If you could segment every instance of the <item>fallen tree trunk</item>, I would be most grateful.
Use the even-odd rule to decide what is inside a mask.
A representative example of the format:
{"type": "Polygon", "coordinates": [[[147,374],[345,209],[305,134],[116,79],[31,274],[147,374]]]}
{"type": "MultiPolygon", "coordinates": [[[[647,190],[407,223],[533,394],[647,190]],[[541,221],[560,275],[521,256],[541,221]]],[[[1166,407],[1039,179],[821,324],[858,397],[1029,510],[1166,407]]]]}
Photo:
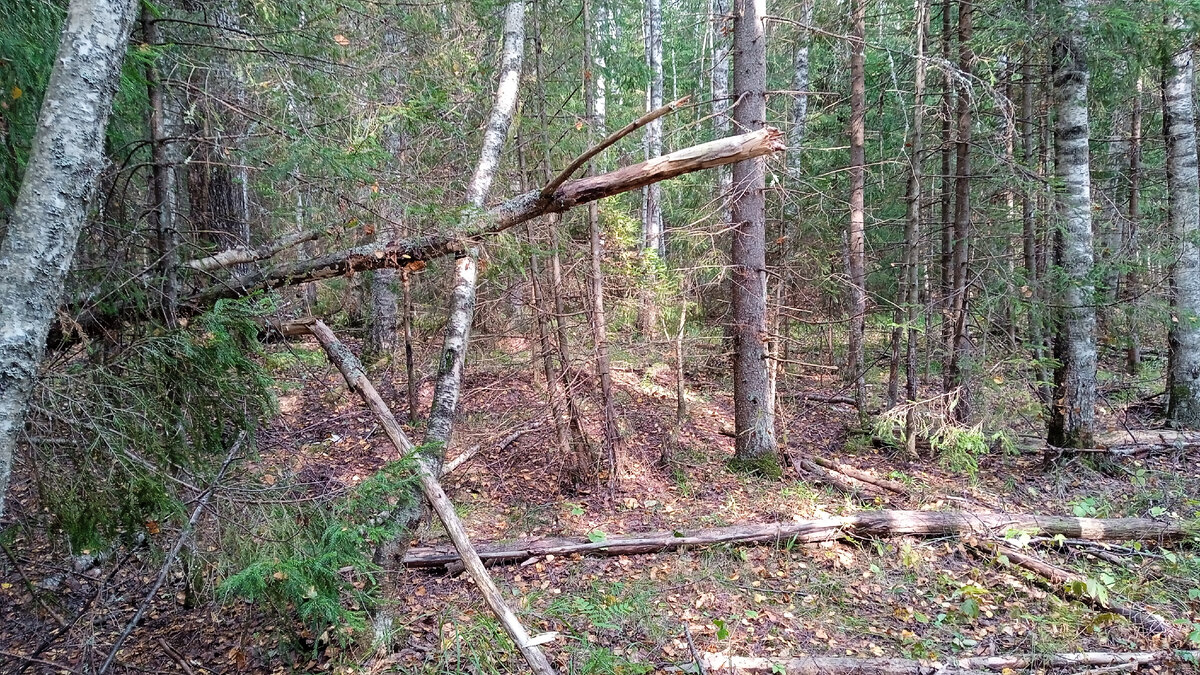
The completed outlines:
{"type": "Polygon", "coordinates": [[[542,675],[554,675],[555,672],[539,646],[541,639],[532,639],[513,611],[504,600],[501,592],[484,567],[452,503],[438,482],[437,463],[432,461],[415,447],[404,433],[398,422],[365,374],[360,362],[323,322],[315,321],[310,326],[313,335],[319,340],[332,362],[339,368],[351,390],[357,392],[368,405],[400,455],[413,455],[421,489],[448,533],[468,573],[505,630],[526,659],[533,672],[542,675]]]}
{"type": "Polygon", "coordinates": [[[795,470],[802,475],[806,473],[852,497],[868,503],[879,500],[887,504],[888,498],[879,487],[859,481],[849,476],[824,467],[807,458],[791,456],[789,458],[795,470]]]}
{"type": "Polygon", "coordinates": [[[1042,445],[1031,448],[1032,452],[1043,453],[1048,464],[1067,455],[1084,454],[1112,455],[1118,457],[1141,457],[1149,455],[1178,452],[1200,448],[1200,434],[1193,432],[1165,429],[1130,429],[1103,433],[1094,437],[1095,447],[1085,448],[1067,448],[1050,445],[1042,445]]]}
{"type": "Polygon", "coordinates": [[[1067,570],[1057,567],[1034,556],[995,542],[983,542],[974,545],[980,550],[995,557],[997,561],[1017,566],[1038,575],[1044,579],[1048,588],[1064,599],[1082,602],[1099,611],[1105,611],[1120,615],[1151,634],[1162,635],[1168,638],[1170,644],[1176,644],[1182,641],[1183,635],[1179,628],[1157,614],[1141,608],[1130,606],[1111,598],[1107,599],[1081,592],[1086,586],[1086,579],[1067,570]]]}
{"type": "Polygon", "coordinates": [[[1178,664],[1200,660],[1200,651],[1166,651],[1121,653],[1105,652],[1084,652],[1053,654],[1036,654],[959,658],[940,663],[893,658],[882,659],[809,656],[789,659],[771,659],[733,656],[711,653],[702,654],[700,660],[707,671],[730,673],[778,673],[780,668],[789,675],[837,675],[841,674],[870,675],[943,675],[986,672],[991,673],[1030,668],[1059,668],[1104,667],[1132,665],[1135,670],[1142,666],[1178,664]]]}
{"type": "Polygon", "coordinates": [[[256,247],[239,247],[227,249],[205,257],[188,261],[183,264],[197,271],[210,271],[269,258],[283,251],[293,247],[320,238],[326,231],[325,227],[290,234],[273,241],[265,243],[256,247]]]}
{"type": "MultiPolygon", "coordinates": [[[[596,542],[585,539],[543,538],[483,547],[478,551],[481,559],[495,563],[518,562],[540,556],[577,554],[607,556],[638,554],[730,543],[754,544],[809,543],[857,537],[934,536],[1004,533],[1011,530],[1031,531],[1048,536],[1061,535],[1068,538],[1096,541],[1159,541],[1183,538],[1197,534],[1195,525],[1135,518],[1107,519],[992,513],[885,510],[864,512],[848,516],[755,525],[742,525],[685,531],[679,530],[610,537],[596,542]]],[[[410,550],[403,560],[408,567],[440,567],[459,559],[454,551],[444,548],[419,548],[410,550]]]]}
{"type": "Polygon", "coordinates": [[[896,481],[878,477],[868,472],[846,464],[825,459],[814,455],[812,461],[821,466],[853,478],[859,481],[873,485],[906,497],[908,492],[906,486],[896,481]]]}
{"type": "MultiPolygon", "coordinates": [[[[200,313],[219,300],[243,297],[254,293],[377,269],[408,267],[441,256],[464,253],[473,241],[547,214],[562,212],[579,205],[616,195],[696,171],[730,164],[782,150],[785,146],[782,135],[777,129],[769,128],[694,146],[611,172],[564,182],[548,197],[543,197],[539,188],[465,218],[466,227],[456,232],[360,246],[311,259],[283,265],[218,282],[180,299],[180,315],[200,313]]],[[[70,327],[91,334],[98,334],[123,322],[148,318],[148,310],[132,303],[126,303],[101,314],[87,308],[62,310],[76,319],[70,327]]],[[[60,347],[72,342],[61,324],[55,323],[49,342],[51,346],[60,347]]]]}

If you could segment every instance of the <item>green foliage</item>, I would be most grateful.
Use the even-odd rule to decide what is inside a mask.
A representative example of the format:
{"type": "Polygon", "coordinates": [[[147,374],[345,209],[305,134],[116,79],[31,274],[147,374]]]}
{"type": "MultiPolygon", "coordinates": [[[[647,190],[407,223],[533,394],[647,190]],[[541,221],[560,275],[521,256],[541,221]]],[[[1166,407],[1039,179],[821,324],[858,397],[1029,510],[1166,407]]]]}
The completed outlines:
{"type": "Polygon", "coordinates": [[[929,435],[931,447],[944,467],[952,472],[966,476],[972,480],[976,478],[979,468],[979,458],[990,451],[986,436],[979,425],[968,427],[944,425],[929,435]]]}
{"type": "Polygon", "coordinates": [[[344,643],[352,639],[352,633],[364,629],[366,613],[375,603],[375,575],[381,570],[370,555],[378,544],[403,536],[404,515],[416,507],[417,483],[411,457],[387,464],[361,484],[346,498],[333,503],[315,505],[298,513],[276,507],[261,514],[253,539],[237,564],[241,568],[223,581],[219,590],[226,598],[235,596],[266,605],[282,615],[300,620],[316,636],[328,630],[344,643]]]}
{"type": "Polygon", "coordinates": [[[39,469],[36,475],[42,505],[49,511],[54,526],[64,532],[74,547],[95,547],[115,537],[128,537],[142,531],[144,522],[162,520],[182,512],[176,477],[181,471],[201,486],[228,451],[231,440],[239,430],[249,431],[275,408],[271,380],[255,358],[260,354],[255,317],[271,308],[270,301],[223,301],[184,329],[163,332],[137,341],[107,362],[81,360],[47,377],[38,394],[30,425],[45,430],[44,437],[70,439],[69,443],[32,443],[39,469]]]}

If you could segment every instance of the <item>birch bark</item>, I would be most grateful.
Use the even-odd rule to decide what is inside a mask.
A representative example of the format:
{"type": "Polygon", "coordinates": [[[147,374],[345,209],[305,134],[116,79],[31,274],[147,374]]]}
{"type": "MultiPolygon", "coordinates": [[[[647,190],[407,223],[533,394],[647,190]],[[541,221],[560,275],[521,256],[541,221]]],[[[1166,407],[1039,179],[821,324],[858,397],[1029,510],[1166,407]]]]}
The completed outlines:
{"type": "Polygon", "coordinates": [[[97,176],[102,168],[105,133],[137,4],[131,0],[74,0],[68,8],[57,55],[39,114],[38,129],[7,231],[0,245],[0,516],[3,512],[17,436],[21,433],[28,402],[45,350],[46,339],[69,271],[97,176]]]}
{"type": "MultiPolygon", "coordinates": [[[[1048,443],[1061,447],[1092,447],[1097,369],[1095,289],[1091,276],[1094,264],[1089,146],[1088,89],[1089,75],[1084,38],[1088,20],[1088,0],[1062,0],[1067,20],[1054,44],[1052,80],[1055,94],[1055,168],[1061,186],[1058,196],[1058,208],[1062,225],[1059,232],[1058,261],[1064,278],[1059,298],[1060,316],[1055,343],[1056,356],[1060,365],[1055,369],[1055,389],[1049,425],[1048,443]]],[[[1194,145],[1190,156],[1195,167],[1194,145]]]]}
{"type": "MultiPolygon", "coordinates": [[[[1194,93],[1194,71],[1193,52],[1186,46],[1173,52],[1165,66],[1163,92],[1164,132],[1167,142],[1168,217],[1171,235],[1177,248],[1172,274],[1172,315],[1169,335],[1168,418],[1177,425],[1189,428],[1200,426],[1200,252],[1196,240],[1200,225],[1200,187],[1198,183],[1194,93]]],[[[1171,29],[1183,33],[1183,17],[1173,12],[1168,21],[1171,29]]]]}

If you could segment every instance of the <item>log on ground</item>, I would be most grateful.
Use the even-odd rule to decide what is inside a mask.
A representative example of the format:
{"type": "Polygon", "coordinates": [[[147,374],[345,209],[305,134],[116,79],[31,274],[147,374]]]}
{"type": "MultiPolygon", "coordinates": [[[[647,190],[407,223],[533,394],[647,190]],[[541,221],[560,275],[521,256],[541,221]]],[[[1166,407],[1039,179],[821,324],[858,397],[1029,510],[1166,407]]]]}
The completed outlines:
{"type": "MultiPolygon", "coordinates": [[[[882,510],[822,519],[743,525],[706,529],[665,531],[610,537],[599,541],[565,538],[543,538],[480,547],[479,556],[492,564],[518,562],[545,555],[561,556],[574,554],[604,556],[642,554],[691,547],[702,547],[723,544],[764,544],[811,543],[857,537],[930,536],[950,536],[970,534],[1002,535],[1009,531],[1019,531],[1091,541],[1169,541],[1193,536],[1197,533],[1196,524],[1131,518],[1109,519],[994,513],[882,510]]],[[[412,548],[405,557],[405,566],[417,568],[440,567],[458,560],[457,554],[449,547],[412,548]]]]}

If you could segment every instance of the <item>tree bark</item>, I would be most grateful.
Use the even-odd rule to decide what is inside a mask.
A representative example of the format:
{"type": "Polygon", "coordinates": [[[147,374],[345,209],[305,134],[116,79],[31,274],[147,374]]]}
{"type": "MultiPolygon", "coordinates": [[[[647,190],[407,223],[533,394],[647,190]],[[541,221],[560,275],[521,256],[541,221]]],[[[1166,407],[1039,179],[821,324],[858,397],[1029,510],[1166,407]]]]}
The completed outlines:
{"type": "Polygon", "coordinates": [[[1053,46],[1053,80],[1056,102],[1055,145],[1055,164],[1057,177],[1062,186],[1058,205],[1063,225],[1059,230],[1059,263],[1064,277],[1059,299],[1060,313],[1055,348],[1058,365],[1055,371],[1055,388],[1049,424],[1048,443],[1064,447],[1090,447],[1093,443],[1097,364],[1095,290],[1091,276],[1094,264],[1089,149],[1088,82],[1089,76],[1084,37],[1088,22],[1088,0],[1062,0],[1068,18],[1053,46]]]}
{"type": "Polygon", "coordinates": [[[422,492],[442,523],[468,573],[505,630],[526,659],[534,673],[553,675],[554,671],[546,657],[535,644],[530,644],[530,636],[513,611],[506,603],[501,592],[484,567],[452,503],[442,488],[438,479],[441,473],[441,451],[427,452],[415,447],[405,434],[398,422],[367,377],[361,363],[324,323],[316,321],[309,328],[343,375],[349,388],[360,395],[374,414],[400,456],[412,456],[422,492]]]}
{"type": "MultiPolygon", "coordinates": [[[[726,26],[731,17],[731,0],[712,0],[711,6],[713,30],[713,58],[711,80],[713,126],[714,136],[720,138],[728,135],[731,128],[729,92],[729,77],[731,49],[728,40],[726,26]]],[[[732,191],[732,176],[729,167],[720,167],[718,171],[717,190],[717,200],[720,215],[719,226],[724,229],[733,219],[730,211],[732,191]]]]}
{"type": "Polygon", "coordinates": [[[61,298],[64,280],[70,268],[96,179],[102,167],[105,133],[137,5],[130,0],[73,0],[68,8],[56,57],[39,114],[38,129],[0,252],[0,517],[3,513],[16,440],[22,430],[28,402],[46,346],[46,339],[61,298]]]}
{"type": "MultiPolygon", "coordinates": [[[[1028,339],[1037,379],[1036,390],[1045,406],[1051,404],[1051,393],[1048,388],[1050,375],[1046,366],[1042,321],[1041,292],[1041,280],[1038,273],[1037,254],[1038,233],[1033,190],[1028,187],[1022,190],[1023,270],[1025,283],[1027,287],[1023,294],[1028,298],[1028,339]]],[[[1033,46],[1026,48],[1021,72],[1022,82],[1022,113],[1021,127],[1023,164],[1031,171],[1036,171],[1037,158],[1034,149],[1034,103],[1035,93],[1032,64],[1035,52],[1033,46]]],[[[1025,16],[1027,21],[1033,22],[1036,15],[1034,0],[1025,0],[1025,16]]]]}
{"type": "MultiPolygon", "coordinates": [[[[968,299],[968,275],[970,232],[972,213],[970,187],[972,169],[970,152],[973,121],[972,97],[969,84],[960,84],[961,90],[958,94],[957,113],[953,239],[951,305],[952,339],[950,350],[946,391],[958,399],[951,412],[955,419],[963,423],[971,417],[970,350],[968,327],[969,304],[968,299]]],[[[971,78],[974,59],[971,43],[973,28],[973,0],[958,0],[958,45],[960,78],[967,79],[971,78]]]]}
{"type": "Polygon", "coordinates": [[[915,47],[916,69],[914,77],[914,116],[909,153],[910,171],[907,195],[908,200],[905,227],[905,249],[904,260],[905,282],[902,286],[905,290],[904,298],[906,334],[905,359],[906,399],[909,405],[905,415],[905,436],[908,455],[913,457],[917,456],[916,445],[917,434],[916,411],[912,404],[918,399],[919,382],[917,370],[918,357],[920,302],[919,272],[922,211],[921,207],[923,174],[926,68],[925,54],[929,20],[927,0],[915,0],[915,47]]]}
{"type": "MultiPolygon", "coordinates": [[[[608,481],[610,487],[615,485],[618,475],[618,447],[620,443],[613,392],[606,321],[603,262],[605,249],[598,202],[590,202],[588,207],[591,319],[596,376],[600,384],[604,452],[607,463],[608,481]]],[[[585,84],[591,89],[585,93],[589,126],[589,145],[597,134],[604,136],[606,102],[603,70],[605,66],[602,50],[597,46],[603,35],[602,22],[598,17],[603,13],[598,11],[594,24],[589,14],[593,6],[589,0],[584,0],[585,57],[585,84]]],[[[587,164],[587,176],[594,176],[597,164],[593,161],[587,164]]]]}
{"type": "Polygon", "coordinates": [[[849,223],[847,233],[848,257],[848,279],[850,298],[849,348],[846,378],[853,385],[856,404],[861,416],[866,409],[865,332],[866,305],[865,272],[865,116],[866,112],[865,57],[865,0],[851,0],[850,8],[852,25],[850,45],[850,110],[849,223]]]}
{"type": "MultiPolygon", "coordinates": [[[[1169,333],[1168,401],[1167,416],[1176,425],[1187,428],[1200,428],[1200,253],[1196,239],[1200,226],[1200,186],[1198,182],[1193,53],[1189,46],[1176,47],[1164,67],[1163,108],[1167,153],[1168,218],[1176,255],[1171,274],[1172,315],[1169,333]]],[[[1184,21],[1179,13],[1173,11],[1168,19],[1170,28],[1182,35],[1184,21]]]]}
{"type": "Polygon", "coordinates": [[[1123,287],[1125,294],[1128,335],[1126,355],[1126,368],[1129,375],[1136,375],[1140,372],[1142,359],[1140,334],[1137,309],[1140,304],[1141,286],[1138,265],[1141,261],[1139,235],[1140,207],[1142,168],[1142,81],[1140,73],[1136,77],[1136,93],[1132,102],[1132,107],[1128,164],[1129,170],[1129,187],[1126,224],[1123,246],[1125,254],[1133,258],[1124,279],[1123,287]]]}
{"type": "MultiPolygon", "coordinates": [[[[862,512],[849,516],[812,520],[691,530],[677,530],[608,537],[603,540],[552,538],[535,539],[480,547],[479,556],[490,563],[512,563],[550,554],[561,556],[573,554],[604,556],[631,555],[731,543],[784,545],[790,543],[810,543],[867,537],[924,536],[929,537],[998,534],[1016,530],[1034,531],[1043,536],[1056,536],[1093,541],[1153,541],[1182,540],[1197,534],[1195,526],[1184,523],[1132,518],[1103,519],[996,513],[885,510],[862,512]]],[[[405,565],[412,568],[439,567],[458,560],[455,552],[442,548],[410,549],[404,560],[405,565]]]]}
{"type": "MultiPolygon", "coordinates": [[[[146,80],[150,107],[149,124],[152,164],[150,193],[154,204],[149,212],[152,228],[155,232],[159,258],[157,267],[160,278],[161,297],[160,302],[163,322],[172,327],[176,322],[176,309],[179,293],[179,237],[176,222],[176,198],[175,171],[169,156],[163,85],[157,63],[151,62],[146,65],[146,80]]],[[[160,44],[157,26],[148,6],[143,6],[141,20],[145,43],[152,45],[160,44]]]]}
{"type": "MultiPolygon", "coordinates": [[[[734,372],[735,423],[737,432],[734,468],[763,475],[778,476],[780,471],[774,432],[774,413],[768,385],[767,275],[765,255],[765,160],[756,158],[734,164],[733,171],[732,291],[735,351],[734,372]]],[[[737,100],[733,120],[739,128],[754,131],[764,129],[765,115],[766,65],[765,0],[735,0],[734,27],[735,62],[734,67],[734,90],[737,100]]]]}

